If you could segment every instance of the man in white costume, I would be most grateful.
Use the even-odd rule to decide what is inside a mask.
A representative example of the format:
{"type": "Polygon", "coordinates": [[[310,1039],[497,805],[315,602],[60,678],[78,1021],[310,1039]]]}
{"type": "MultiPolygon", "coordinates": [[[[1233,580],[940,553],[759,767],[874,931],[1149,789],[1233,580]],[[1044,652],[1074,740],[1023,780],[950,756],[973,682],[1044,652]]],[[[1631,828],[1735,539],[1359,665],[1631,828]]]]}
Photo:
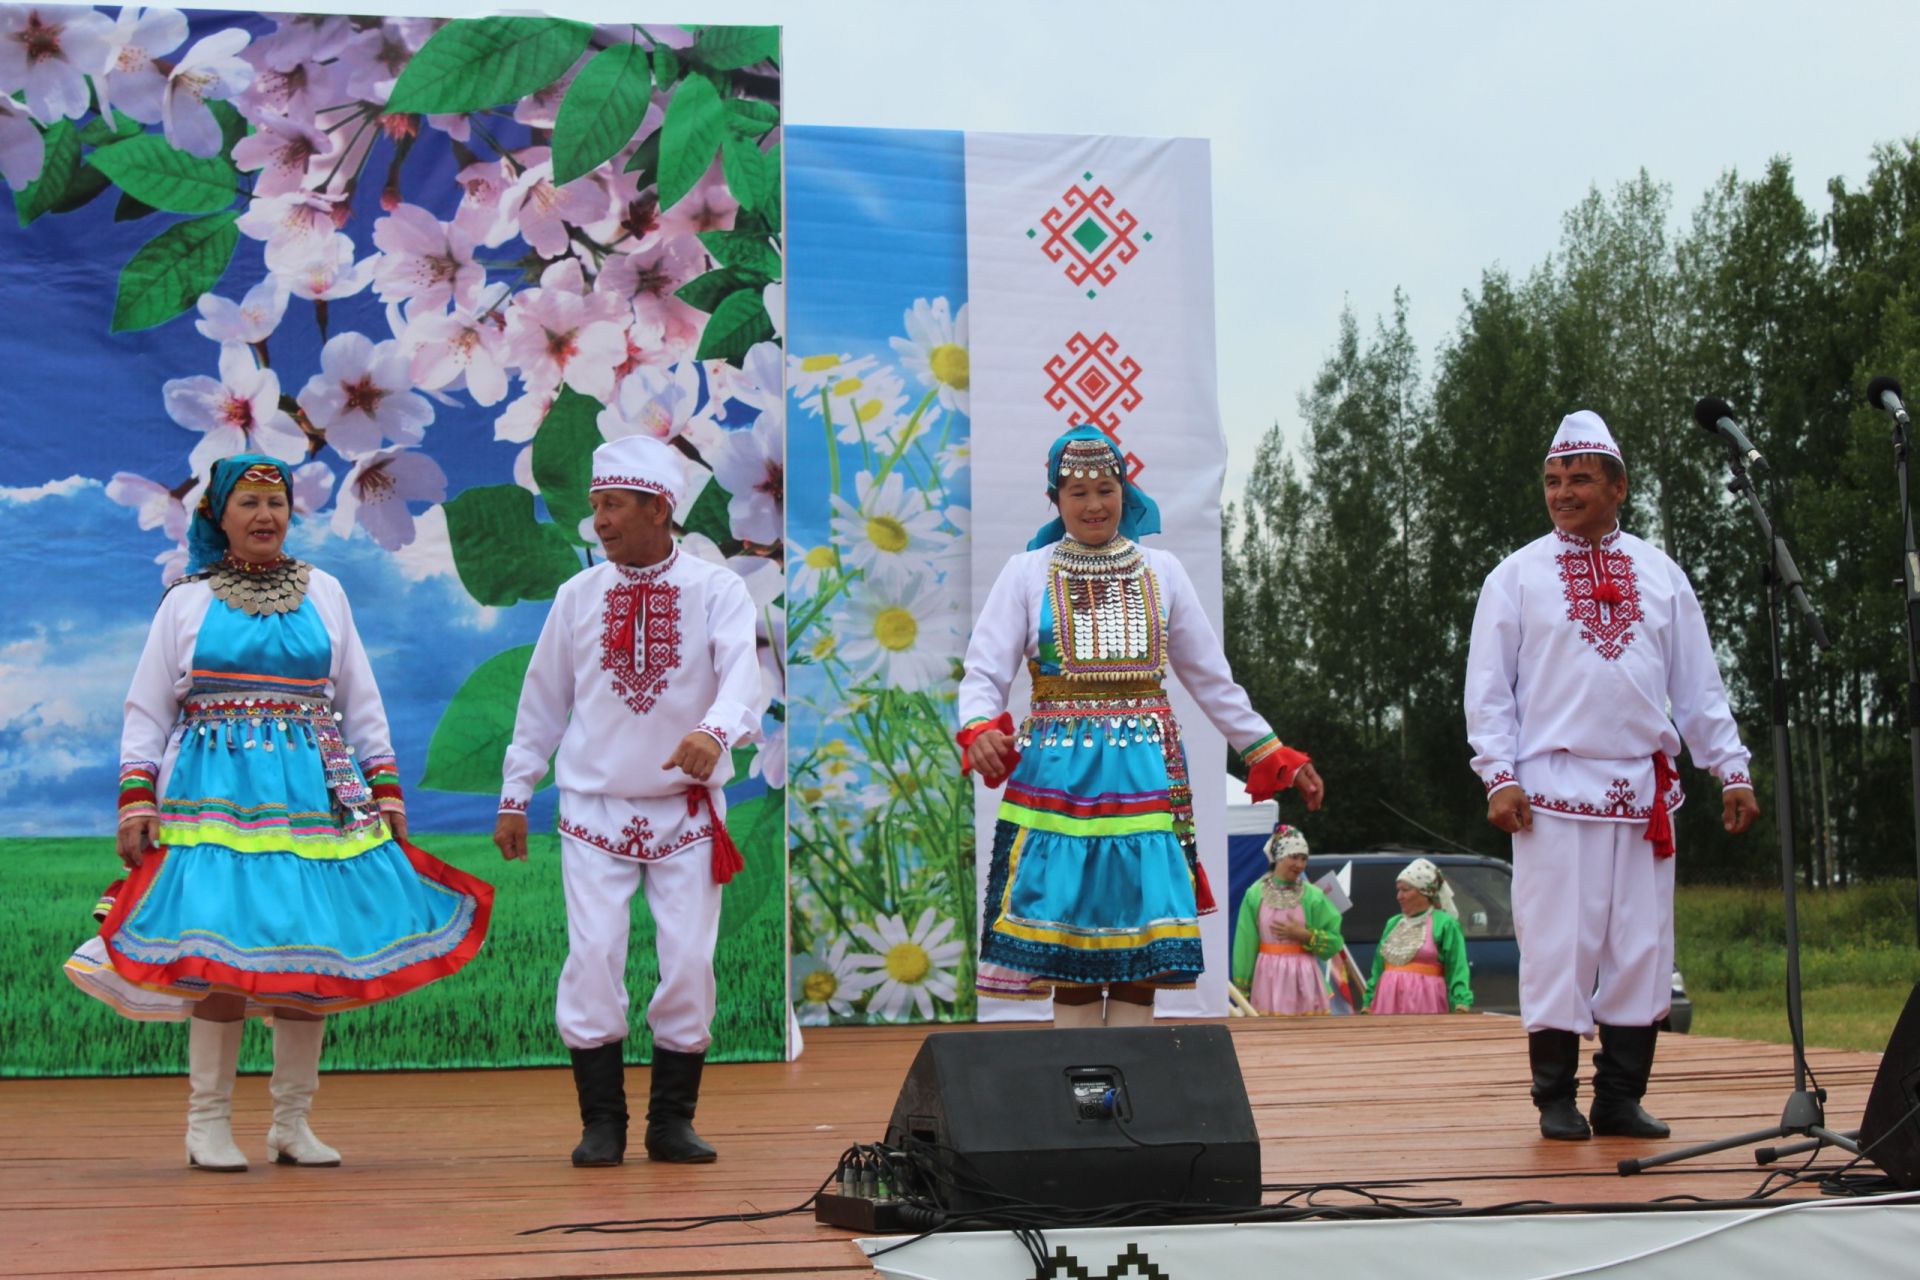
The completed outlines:
{"type": "Polygon", "coordinates": [[[623,1161],[627,1131],[623,1057],[629,1005],[625,981],[633,893],[643,885],[655,923],[660,980],[646,1011],[654,1046],[645,1146],[650,1160],[707,1163],[716,1155],[692,1127],[717,993],[713,965],[723,884],[739,866],[739,856],[725,834],[723,786],[731,775],[730,749],[756,732],[762,707],[753,606],[741,579],[730,570],[684,553],[673,539],[671,521],[685,482],[679,454],[656,438],[635,436],[596,449],[590,491],[595,532],[607,557],[560,586],[530,661],[507,754],[495,841],[506,858],[527,857],[527,805],[555,749],[569,952],[558,983],[557,1025],[571,1055],[584,1132],[571,1157],[576,1166],[618,1165],[623,1161]]]}
{"type": "Polygon", "coordinates": [[[1573,1141],[1599,1135],[1665,1138],[1670,1130],[1641,1107],[1652,1066],[1658,1023],[1669,1011],[1673,954],[1674,847],[1670,814],[1684,799],[1672,766],[1684,739],[1694,760],[1721,781],[1725,829],[1744,833],[1759,814],[1745,750],[1730,712],[1700,607],[1685,573],[1663,552],[1617,527],[1628,479],[1620,450],[1600,416],[1584,409],[1564,418],[1546,456],[1542,478],[1553,531],[1509,556],[1486,578],[1476,610],[1465,685],[1465,711],[1475,770],[1488,791],[1488,821],[1513,836],[1514,910],[1521,955],[1520,994],[1542,1136],[1573,1141]],[[1598,1029],[1591,1114],[1583,1120],[1576,1105],[1580,1036],[1591,1038],[1598,1029]]]}

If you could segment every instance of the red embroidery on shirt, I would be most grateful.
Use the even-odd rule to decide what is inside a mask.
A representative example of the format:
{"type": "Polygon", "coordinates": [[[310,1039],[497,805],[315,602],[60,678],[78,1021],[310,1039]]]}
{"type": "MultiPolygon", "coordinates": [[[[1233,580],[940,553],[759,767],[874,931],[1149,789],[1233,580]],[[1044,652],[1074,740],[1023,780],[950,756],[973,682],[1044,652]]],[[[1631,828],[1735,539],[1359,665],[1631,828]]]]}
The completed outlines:
{"type": "Polygon", "coordinates": [[[1557,553],[1556,558],[1568,607],[1567,616],[1580,627],[1581,638],[1592,645],[1602,659],[1618,660],[1636,637],[1630,626],[1642,619],[1632,556],[1617,548],[1617,530],[1596,546],[1557,553]]]}
{"type": "Polygon", "coordinates": [[[1742,772],[1730,772],[1722,780],[1723,788],[1739,786],[1752,787],[1752,781],[1749,775],[1742,772]]]}
{"type": "Polygon", "coordinates": [[[601,668],[611,673],[614,690],[637,715],[648,712],[667,685],[672,672],[679,666],[681,636],[678,586],[651,577],[623,581],[607,590],[604,617],[601,668]]]}
{"type": "Polygon", "coordinates": [[[1511,770],[1500,770],[1483,783],[1489,795],[1496,789],[1511,783],[1517,783],[1517,779],[1511,770]]]}
{"type": "MultiPolygon", "coordinates": [[[[1596,803],[1582,800],[1550,799],[1542,793],[1532,793],[1529,798],[1531,807],[1549,812],[1598,819],[1645,820],[1652,815],[1652,805],[1636,805],[1637,791],[1624,779],[1615,778],[1605,795],[1605,803],[1596,803]]],[[[1677,782],[1664,799],[1669,812],[1678,807],[1685,797],[1677,782]]]]}

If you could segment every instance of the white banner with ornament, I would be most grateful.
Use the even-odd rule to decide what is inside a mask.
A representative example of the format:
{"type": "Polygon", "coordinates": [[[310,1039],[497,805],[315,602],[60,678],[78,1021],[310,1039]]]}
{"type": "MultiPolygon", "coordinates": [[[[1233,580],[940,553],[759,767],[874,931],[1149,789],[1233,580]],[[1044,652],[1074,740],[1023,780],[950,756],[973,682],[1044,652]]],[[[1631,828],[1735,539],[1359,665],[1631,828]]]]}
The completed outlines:
{"type": "MultiPolygon", "coordinates": [[[[1051,440],[1074,423],[1097,425],[1119,444],[1135,480],[1160,505],[1164,532],[1152,540],[1184,563],[1217,630],[1222,599],[1220,500],[1226,457],[1216,391],[1209,146],[1204,140],[969,133],[965,139],[974,506],[991,515],[972,528],[972,599],[981,602],[1004,565],[1053,514],[1045,496],[1045,460],[1051,440]]],[[[1174,680],[1169,685],[1188,755],[1201,860],[1218,894],[1228,884],[1223,809],[1224,740],[1174,680]]],[[[1228,920],[1218,911],[1202,920],[1206,970],[1196,990],[1161,995],[1161,1015],[1226,1015],[1228,920]]],[[[977,883],[984,887],[999,792],[976,793],[977,883]]],[[[1046,1004],[981,999],[982,1021],[1046,1017],[1046,1004]]],[[[1024,713],[1028,694],[1023,676],[1011,696],[1016,720],[1024,713]]]]}

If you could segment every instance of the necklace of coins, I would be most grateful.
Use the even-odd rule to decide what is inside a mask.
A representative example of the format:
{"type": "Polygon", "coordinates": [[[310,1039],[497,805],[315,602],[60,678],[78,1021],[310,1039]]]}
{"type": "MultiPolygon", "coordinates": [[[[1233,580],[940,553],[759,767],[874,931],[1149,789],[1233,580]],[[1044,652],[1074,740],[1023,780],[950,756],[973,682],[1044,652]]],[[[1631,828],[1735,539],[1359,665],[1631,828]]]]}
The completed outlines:
{"type": "Polygon", "coordinates": [[[1062,621],[1070,633],[1071,649],[1061,656],[1070,662],[1098,662],[1140,657],[1149,650],[1149,624],[1146,595],[1141,581],[1145,555],[1132,541],[1117,537],[1095,548],[1068,537],[1057,544],[1051,558],[1051,568],[1063,581],[1068,608],[1062,621]]]}
{"type": "Polygon", "coordinates": [[[250,615],[289,613],[297,610],[306,598],[312,565],[287,556],[269,564],[257,565],[229,556],[207,570],[205,576],[215,597],[250,615]]]}
{"type": "Polygon", "coordinates": [[[1269,876],[1264,879],[1262,898],[1264,904],[1279,912],[1300,907],[1303,900],[1302,887],[1297,883],[1282,883],[1269,876]]]}
{"type": "Polygon", "coordinates": [[[1425,927],[1429,913],[1424,912],[1419,915],[1410,917],[1403,915],[1380,945],[1380,951],[1386,962],[1392,965],[1404,965],[1410,963],[1418,952],[1424,939],[1425,927]]]}

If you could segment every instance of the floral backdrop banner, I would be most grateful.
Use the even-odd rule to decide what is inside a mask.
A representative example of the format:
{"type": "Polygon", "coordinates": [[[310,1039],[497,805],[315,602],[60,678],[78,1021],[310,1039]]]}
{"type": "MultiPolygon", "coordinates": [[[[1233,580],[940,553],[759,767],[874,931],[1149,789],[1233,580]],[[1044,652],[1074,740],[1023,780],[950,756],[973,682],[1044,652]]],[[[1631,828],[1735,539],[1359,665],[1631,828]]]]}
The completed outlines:
{"type": "Polygon", "coordinates": [[[969,607],[970,415],[966,232],[968,209],[961,133],[798,127],[787,132],[790,250],[788,392],[791,429],[788,588],[793,614],[788,646],[792,993],[801,1024],[973,1019],[977,906],[972,854],[970,783],[956,773],[954,703],[969,607]]]}
{"type": "MultiPolygon", "coordinates": [[[[965,141],[967,230],[975,498],[995,516],[975,530],[970,569],[973,598],[982,601],[1000,571],[1052,512],[1045,499],[1045,459],[1050,442],[1070,424],[1096,425],[1118,444],[1132,475],[1160,506],[1164,532],[1151,540],[1180,557],[1218,631],[1222,602],[1220,500],[1226,456],[1216,391],[1209,147],[1204,140],[969,133],[965,141]]],[[[1175,680],[1169,683],[1191,774],[1200,857],[1214,887],[1228,885],[1224,820],[1225,741],[1175,680]]],[[[1196,990],[1162,994],[1159,1012],[1184,1015],[1225,1015],[1228,910],[1203,918],[1204,973],[1196,990]]],[[[975,816],[982,884],[999,795],[980,789],[975,816]]],[[[980,1015],[986,1020],[1046,1015],[1038,1003],[988,1000],[980,1015]]],[[[1014,716],[1025,712],[1027,679],[1016,679],[1014,716]]]]}
{"type": "MultiPolygon", "coordinates": [[[[111,842],[122,699],[162,587],[184,571],[187,520],[213,458],[254,449],[295,464],[297,518],[288,549],[343,579],[385,699],[418,843],[499,886],[493,931],[481,958],[455,979],[337,1020],[326,1060],[331,1067],[511,1065],[565,1061],[552,1021],[553,987],[565,945],[551,786],[536,800],[531,862],[504,865],[487,840],[521,677],[556,586],[599,557],[586,498],[591,450],[604,440],[645,431],[680,449],[692,484],[678,516],[688,550],[740,572],[759,610],[768,717],[764,743],[739,749],[728,823],[748,862],[724,897],[715,1059],[775,1059],[785,1053],[784,614],[783,198],[778,28],[587,23],[539,16],[447,20],[0,5],[0,294],[0,433],[0,973],[0,1075],[179,1070],[185,1046],[177,1027],[128,1024],[66,986],[59,962],[92,928],[89,905],[116,868],[111,842]]],[[[630,981],[642,996],[653,980],[649,922],[640,904],[630,981]]],[[[651,1051],[638,1026],[631,1054],[651,1051]]]]}

